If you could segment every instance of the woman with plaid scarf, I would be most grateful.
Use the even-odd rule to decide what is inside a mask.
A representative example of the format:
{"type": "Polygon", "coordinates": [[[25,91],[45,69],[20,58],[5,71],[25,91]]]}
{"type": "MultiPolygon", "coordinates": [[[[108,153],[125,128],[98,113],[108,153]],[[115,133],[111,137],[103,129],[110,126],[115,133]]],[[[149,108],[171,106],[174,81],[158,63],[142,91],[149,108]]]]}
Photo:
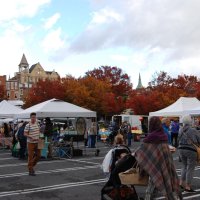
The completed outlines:
{"type": "Polygon", "coordinates": [[[149,132],[148,136],[144,139],[143,144],[136,150],[135,155],[137,161],[138,161],[140,168],[148,174],[150,178],[148,186],[146,192],[145,200],[150,200],[154,198],[158,192],[165,196],[167,200],[174,200],[183,199],[179,187],[179,182],[178,178],[173,161],[173,160],[168,144],[168,139],[166,135],[163,130],[161,120],[157,117],[151,117],[149,124],[149,132]]]}

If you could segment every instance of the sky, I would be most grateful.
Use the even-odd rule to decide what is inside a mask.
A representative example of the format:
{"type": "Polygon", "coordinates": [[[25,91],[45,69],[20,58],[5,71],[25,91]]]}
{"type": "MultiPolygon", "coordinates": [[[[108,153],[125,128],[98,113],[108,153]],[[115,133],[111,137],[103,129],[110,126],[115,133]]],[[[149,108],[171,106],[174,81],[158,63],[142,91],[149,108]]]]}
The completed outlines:
{"type": "Polygon", "coordinates": [[[164,71],[168,72],[173,77],[181,74],[196,75],[200,77],[200,25],[199,21],[200,17],[200,0],[107,0],[13,0],[6,0],[1,4],[0,11],[0,75],[13,76],[18,70],[18,65],[24,52],[30,66],[40,61],[40,63],[46,71],[55,70],[63,77],[70,74],[76,77],[84,76],[85,72],[104,65],[120,67],[130,76],[134,87],[138,86],[137,85],[139,73],[141,73],[143,85],[146,86],[151,79],[155,72],[164,71]]]}

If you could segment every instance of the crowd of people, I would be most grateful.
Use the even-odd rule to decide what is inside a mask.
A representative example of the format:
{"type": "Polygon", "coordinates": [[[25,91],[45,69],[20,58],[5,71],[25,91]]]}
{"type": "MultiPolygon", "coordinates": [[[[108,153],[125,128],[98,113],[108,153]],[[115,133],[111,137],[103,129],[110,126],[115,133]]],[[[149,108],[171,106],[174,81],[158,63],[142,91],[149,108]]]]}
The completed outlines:
{"type": "MultiPolygon", "coordinates": [[[[135,151],[131,153],[127,153],[121,152],[121,155],[118,155],[118,161],[115,160],[116,168],[113,168],[113,160],[112,156],[114,151],[120,146],[122,147],[126,144],[126,140],[129,134],[124,135],[123,129],[116,134],[115,145],[116,145],[113,149],[109,151],[105,157],[102,165],[104,173],[110,178],[102,190],[102,200],[103,198],[103,194],[109,191],[109,194],[114,194],[114,192],[106,189],[112,185],[115,190],[120,188],[120,181],[115,182],[119,179],[119,172],[123,172],[128,164],[127,159],[130,164],[130,157],[132,156],[138,164],[141,171],[144,171],[149,177],[149,182],[146,191],[145,200],[151,200],[159,193],[165,196],[166,199],[171,200],[175,200],[182,199],[182,192],[196,192],[192,187],[192,183],[195,166],[197,165],[197,160],[198,154],[195,145],[200,145],[200,132],[194,126],[191,116],[183,116],[181,126],[177,120],[171,121],[165,118],[161,120],[157,117],[150,118],[149,123],[149,129],[147,137],[143,141],[140,147],[135,151]],[[181,176],[179,180],[173,159],[171,145],[174,145],[177,149],[182,165],[181,170],[181,176]],[[120,169],[117,163],[121,163],[120,169]],[[112,177],[114,172],[115,178],[112,177]]],[[[114,195],[120,195],[120,191],[114,195]]],[[[124,123],[123,128],[128,123],[124,123]]],[[[116,198],[112,196],[112,200],[116,198]]],[[[130,145],[129,141],[127,145],[130,145]]]]}
{"type": "MultiPolygon", "coordinates": [[[[184,116],[181,120],[181,125],[178,120],[170,120],[164,117],[161,121],[159,117],[150,117],[149,124],[148,133],[139,148],[131,153],[129,149],[132,139],[131,126],[128,122],[124,122],[120,127],[115,125],[113,129],[114,135],[114,143],[115,147],[108,152],[103,162],[103,170],[109,178],[109,182],[106,184],[113,184],[114,187],[119,187],[120,183],[118,175],[121,172],[131,166],[132,162],[137,162],[142,172],[143,172],[149,176],[149,182],[146,191],[145,199],[149,200],[156,196],[158,193],[162,193],[167,199],[171,200],[182,199],[181,191],[192,192],[196,192],[192,187],[192,183],[195,166],[197,165],[197,152],[196,145],[200,145],[200,133],[198,129],[199,123],[195,122],[196,128],[193,127],[194,123],[190,116],[184,116]],[[180,180],[178,177],[174,163],[171,148],[172,144],[178,152],[182,166],[180,180]],[[119,150],[117,156],[114,160],[112,159],[113,151],[117,147],[126,147],[124,151],[119,150]],[[122,165],[124,161],[127,165],[122,165]]],[[[19,153],[19,159],[26,159],[28,156],[28,170],[30,176],[36,176],[34,168],[41,157],[41,151],[38,147],[40,139],[46,137],[49,143],[63,133],[69,128],[70,124],[65,124],[61,126],[58,124],[53,124],[49,118],[47,118],[39,123],[38,124],[36,113],[31,113],[29,122],[24,122],[22,121],[18,124],[8,124],[4,123],[0,130],[1,138],[12,138],[12,151],[18,142],[20,146],[19,153]]],[[[90,147],[95,147],[97,131],[96,125],[93,121],[86,129],[87,135],[86,145],[90,145],[90,147]]],[[[51,144],[48,148],[49,155],[51,158],[51,144]]],[[[102,191],[105,191],[106,185],[102,191]]]]}

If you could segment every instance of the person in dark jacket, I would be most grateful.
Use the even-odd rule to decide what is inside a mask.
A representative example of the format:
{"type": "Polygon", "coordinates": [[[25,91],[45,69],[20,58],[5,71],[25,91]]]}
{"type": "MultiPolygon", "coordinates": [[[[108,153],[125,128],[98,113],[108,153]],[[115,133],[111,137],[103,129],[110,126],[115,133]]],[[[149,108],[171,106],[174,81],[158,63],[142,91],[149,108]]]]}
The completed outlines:
{"type": "Polygon", "coordinates": [[[8,124],[6,123],[5,122],[3,128],[4,126],[4,136],[6,137],[10,137],[10,133],[8,124]]]}
{"type": "Polygon", "coordinates": [[[19,157],[19,159],[24,159],[26,158],[27,144],[27,139],[25,135],[24,134],[24,130],[27,123],[28,122],[23,122],[23,123],[19,128],[16,134],[16,136],[20,144],[19,157]]]}
{"type": "Polygon", "coordinates": [[[180,186],[188,192],[195,192],[191,187],[191,185],[193,177],[194,170],[197,163],[197,153],[196,149],[193,145],[193,143],[196,144],[200,144],[200,133],[195,129],[191,127],[192,123],[192,120],[190,116],[184,116],[182,120],[183,124],[183,127],[180,129],[178,139],[179,137],[179,145],[178,150],[179,148],[179,153],[182,163],[181,178],[180,182],[180,186]]]}
{"type": "Polygon", "coordinates": [[[150,177],[148,186],[146,190],[145,200],[150,200],[155,198],[159,193],[163,194],[166,198],[164,199],[172,200],[183,199],[179,187],[179,181],[174,164],[173,159],[168,144],[168,135],[166,135],[163,129],[160,119],[157,117],[151,117],[149,123],[149,133],[139,148],[135,151],[135,157],[141,169],[147,173],[150,177]]]}
{"type": "Polygon", "coordinates": [[[179,122],[176,120],[175,120],[171,122],[171,141],[172,145],[176,147],[177,149],[178,145],[178,140],[179,126],[179,122]]]}
{"type": "Polygon", "coordinates": [[[45,120],[46,124],[45,122],[44,132],[44,136],[47,137],[48,143],[49,141],[48,152],[48,157],[51,158],[52,156],[52,146],[51,142],[52,144],[53,130],[53,123],[52,123],[50,118],[48,116],[45,120]]]}

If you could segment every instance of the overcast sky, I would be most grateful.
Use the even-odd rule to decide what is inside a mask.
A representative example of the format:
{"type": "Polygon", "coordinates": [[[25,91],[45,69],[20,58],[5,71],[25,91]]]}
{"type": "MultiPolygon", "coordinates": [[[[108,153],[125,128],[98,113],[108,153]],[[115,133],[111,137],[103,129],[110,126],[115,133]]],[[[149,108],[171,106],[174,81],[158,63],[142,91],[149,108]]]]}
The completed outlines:
{"type": "Polygon", "coordinates": [[[131,80],[136,88],[139,72],[141,73],[144,86],[148,83],[155,72],[163,70],[173,76],[184,73],[198,75],[200,78],[200,25],[199,21],[200,17],[200,0],[83,0],[6,0],[1,4],[0,11],[0,75],[4,74],[12,76],[18,69],[18,65],[24,52],[30,65],[40,62],[45,70],[55,70],[59,72],[62,77],[67,73],[77,77],[83,76],[85,72],[96,67],[103,65],[117,66],[121,68],[131,76],[131,80]]]}

